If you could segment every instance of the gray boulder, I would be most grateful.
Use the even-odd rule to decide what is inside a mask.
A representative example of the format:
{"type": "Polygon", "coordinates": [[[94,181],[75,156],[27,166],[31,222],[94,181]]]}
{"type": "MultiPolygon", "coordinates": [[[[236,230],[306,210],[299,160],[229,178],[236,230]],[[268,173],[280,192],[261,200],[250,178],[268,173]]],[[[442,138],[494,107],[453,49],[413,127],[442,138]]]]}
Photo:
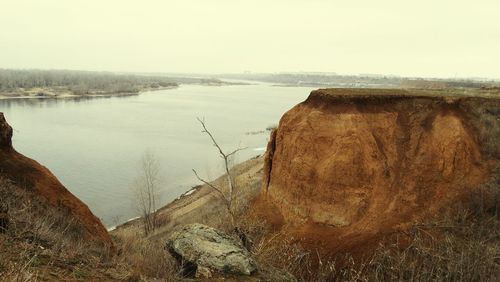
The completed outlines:
{"type": "Polygon", "coordinates": [[[167,248],[174,256],[192,265],[196,266],[197,271],[196,275],[206,277],[211,275],[210,271],[214,270],[221,273],[229,273],[239,275],[250,275],[257,270],[256,263],[250,256],[249,252],[243,247],[241,243],[224,233],[211,227],[196,223],[184,226],[182,229],[172,234],[167,241],[167,248]]]}

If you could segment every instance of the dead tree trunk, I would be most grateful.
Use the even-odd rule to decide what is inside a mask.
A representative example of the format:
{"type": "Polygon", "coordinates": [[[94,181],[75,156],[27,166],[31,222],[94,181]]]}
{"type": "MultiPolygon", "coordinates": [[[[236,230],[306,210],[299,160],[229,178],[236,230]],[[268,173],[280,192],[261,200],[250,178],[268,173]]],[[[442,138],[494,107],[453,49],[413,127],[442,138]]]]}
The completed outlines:
{"type": "Polygon", "coordinates": [[[235,182],[230,170],[230,158],[240,151],[246,148],[239,148],[229,153],[225,153],[219,145],[212,134],[207,128],[203,119],[197,118],[203,128],[202,132],[207,134],[210,138],[213,144],[217,149],[219,154],[222,158],[224,162],[224,166],[226,174],[228,186],[228,190],[225,192],[223,188],[215,186],[209,182],[203,179],[198,175],[197,171],[193,169],[194,173],[199,180],[217,192],[219,196],[223,201],[227,209],[228,213],[230,217],[232,227],[236,230],[235,213],[233,209],[233,201],[235,186],[235,182]]]}

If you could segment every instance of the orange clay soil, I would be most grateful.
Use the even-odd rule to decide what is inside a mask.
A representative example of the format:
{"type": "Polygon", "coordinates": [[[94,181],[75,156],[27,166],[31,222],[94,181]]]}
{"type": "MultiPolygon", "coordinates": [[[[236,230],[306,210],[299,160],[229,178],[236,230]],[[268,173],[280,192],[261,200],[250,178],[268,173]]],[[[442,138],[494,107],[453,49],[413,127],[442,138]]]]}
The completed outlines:
{"type": "Polygon", "coordinates": [[[279,223],[287,225],[295,236],[304,240],[305,245],[318,250],[324,254],[333,255],[346,252],[362,253],[377,245],[383,237],[403,232],[415,222],[429,217],[437,213],[444,207],[465,197],[469,192],[487,179],[498,158],[498,124],[499,102],[498,98],[446,97],[422,95],[417,91],[365,89],[324,89],[312,92],[307,100],[291,109],[283,116],[277,129],[272,133],[265,158],[262,194],[254,209],[279,223]]]}
{"type": "Polygon", "coordinates": [[[61,211],[73,217],[72,220],[82,226],[83,236],[90,240],[95,240],[111,247],[112,245],[111,239],[105,228],[97,217],[93,215],[89,208],[75,196],[68,191],[48,169],[37,162],[17,152],[13,149],[11,141],[12,135],[12,129],[7,123],[2,112],[0,114],[0,175],[14,182],[17,187],[21,187],[34,194],[44,198],[49,204],[61,211]]]}

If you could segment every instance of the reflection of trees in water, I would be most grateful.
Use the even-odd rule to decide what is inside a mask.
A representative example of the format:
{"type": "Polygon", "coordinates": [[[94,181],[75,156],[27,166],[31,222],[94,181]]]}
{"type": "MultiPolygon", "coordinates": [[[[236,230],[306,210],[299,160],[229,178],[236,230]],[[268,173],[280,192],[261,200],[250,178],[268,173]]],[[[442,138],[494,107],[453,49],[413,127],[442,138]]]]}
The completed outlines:
{"type": "Polygon", "coordinates": [[[88,103],[92,100],[108,99],[112,98],[117,99],[121,99],[128,98],[133,95],[103,95],[99,96],[81,96],[58,98],[16,98],[0,99],[0,107],[5,108],[10,108],[14,106],[29,107],[50,108],[60,106],[61,104],[72,103],[88,103]]]}

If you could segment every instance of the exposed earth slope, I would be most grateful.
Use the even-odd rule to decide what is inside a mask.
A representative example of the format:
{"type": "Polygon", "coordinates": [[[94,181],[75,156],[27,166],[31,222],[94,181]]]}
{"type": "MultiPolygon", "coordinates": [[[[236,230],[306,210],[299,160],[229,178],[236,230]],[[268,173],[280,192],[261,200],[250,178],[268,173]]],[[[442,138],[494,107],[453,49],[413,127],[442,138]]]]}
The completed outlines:
{"type": "Polygon", "coordinates": [[[6,121],[2,112],[0,114],[0,175],[14,184],[15,189],[24,189],[26,194],[33,198],[32,205],[36,202],[48,206],[44,209],[47,214],[49,209],[57,210],[61,214],[65,215],[75,230],[71,230],[84,239],[106,245],[109,247],[112,245],[111,238],[98,218],[94,216],[88,207],[76,197],[68,191],[48,169],[37,162],[17,152],[12,146],[12,129],[6,121]]]}
{"type": "Polygon", "coordinates": [[[286,224],[296,227],[299,234],[316,246],[328,247],[331,251],[350,248],[370,241],[379,236],[401,230],[415,222],[437,213],[443,208],[466,197],[476,187],[488,179],[500,155],[499,145],[500,131],[499,117],[500,109],[499,95],[486,92],[480,97],[469,97],[466,92],[458,96],[452,92],[408,90],[364,89],[323,89],[312,92],[307,100],[288,111],[282,118],[269,143],[265,161],[262,200],[271,212],[275,206],[286,224]]]}

